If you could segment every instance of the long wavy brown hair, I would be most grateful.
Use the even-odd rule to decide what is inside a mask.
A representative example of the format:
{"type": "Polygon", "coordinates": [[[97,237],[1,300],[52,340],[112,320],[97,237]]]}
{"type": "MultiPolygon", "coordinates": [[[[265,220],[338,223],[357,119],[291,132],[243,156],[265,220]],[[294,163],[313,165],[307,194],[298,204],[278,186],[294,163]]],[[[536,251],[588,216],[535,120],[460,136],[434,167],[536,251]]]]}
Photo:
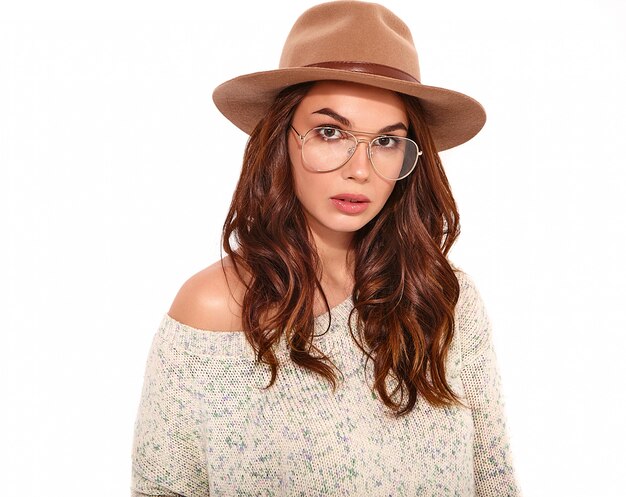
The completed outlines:
{"type": "MultiPolygon", "coordinates": [[[[454,331],[454,310],[460,291],[455,270],[446,256],[460,232],[459,214],[444,170],[417,99],[402,94],[409,120],[409,136],[415,140],[423,151],[415,171],[406,178],[397,182],[387,202],[379,214],[355,234],[352,245],[355,283],[352,294],[358,325],[357,333],[350,327],[351,334],[374,368],[374,387],[382,401],[396,417],[410,413],[420,395],[433,406],[464,405],[446,382],[445,362],[454,331]],[[389,393],[385,382],[389,375],[396,385],[389,393]]],[[[242,304],[242,323],[246,338],[256,352],[256,360],[270,366],[271,376],[267,389],[275,383],[280,365],[273,349],[286,334],[291,361],[318,374],[330,383],[334,391],[337,385],[336,365],[314,345],[314,303],[317,291],[331,312],[320,282],[320,261],[300,203],[295,195],[287,144],[287,134],[295,109],[314,82],[289,87],[281,92],[267,114],[252,132],[246,145],[241,173],[223,229],[223,250],[230,255],[237,273],[246,286],[242,304]]]]}

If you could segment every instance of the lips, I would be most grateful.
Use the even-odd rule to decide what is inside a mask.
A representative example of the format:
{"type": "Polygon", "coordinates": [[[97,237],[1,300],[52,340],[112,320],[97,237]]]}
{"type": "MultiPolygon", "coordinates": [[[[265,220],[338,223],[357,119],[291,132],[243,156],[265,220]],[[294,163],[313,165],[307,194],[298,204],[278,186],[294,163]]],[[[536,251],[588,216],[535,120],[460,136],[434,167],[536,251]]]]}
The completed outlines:
{"type": "Polygon", "coordinates": [[[331,201],[335,208],[344,214],[355,215],[362,213],[367,209],[370,202],[369,198],[363,195],[344,193],[331,197],[331,201]]]}
{"type": "Polygon", "coordinates": [[[342,193],[344,194],[340,194],[330,197],[334,200],[339,200],[344,202],[361,203],[365,203],[370,202],[370,199],[364,195],[356,194],[342,193]]]}

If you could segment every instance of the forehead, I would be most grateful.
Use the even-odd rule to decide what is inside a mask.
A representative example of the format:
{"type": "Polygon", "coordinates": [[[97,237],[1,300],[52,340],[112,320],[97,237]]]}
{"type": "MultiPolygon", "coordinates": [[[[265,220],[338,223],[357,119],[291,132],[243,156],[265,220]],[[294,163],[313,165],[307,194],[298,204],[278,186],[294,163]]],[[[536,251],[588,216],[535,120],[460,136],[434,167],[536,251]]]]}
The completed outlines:
{"type": "Polygon", "coordinates": [[[393,91],[355,83],[339,81],[321,81],[314,84],[304,97],[296,110],[294,117],[306,118],[314,116],[316,111],[323,108],[329,108],[350,120],[355,128],[364,131],[364,126],[378,129],[385,125],[398,122],[402,122],[408,125],[408,120],[404,103],[401,97],[393,91]]]}

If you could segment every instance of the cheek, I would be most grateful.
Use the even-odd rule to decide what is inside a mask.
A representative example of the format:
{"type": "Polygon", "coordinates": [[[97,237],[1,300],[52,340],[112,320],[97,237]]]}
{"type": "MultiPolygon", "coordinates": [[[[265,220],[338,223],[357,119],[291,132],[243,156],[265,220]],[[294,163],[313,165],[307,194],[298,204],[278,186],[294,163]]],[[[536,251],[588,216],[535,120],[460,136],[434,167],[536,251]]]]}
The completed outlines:
{"type": "Polygon", "coordinates": [[[299,165],[294,165],[292,168],[292,174],[294,185],[294,193],[306,210],[310,210],[319,204],[320,200],[329,189],[324,177],[314,173],[307,171],[299,165]]]}
{"type": "Polygon", "coordinates": [[[294,192],[302,204],[306,205],[310,202],[306,200],[312,200],[330,189],[329,178],[325,175],[309,171],[302,166],[301,159],[300,148],[291,141],[290,141],[288,149],[291,170],[294,186],[294,192]]]}
{"type": "Polygon", "coordinates": [[[378,193],[378,196],[381,200],[383,205],[385,204],[391,195],[396,185],[395,182],[391,184],[383,180],[377,189],[378,193]]]}

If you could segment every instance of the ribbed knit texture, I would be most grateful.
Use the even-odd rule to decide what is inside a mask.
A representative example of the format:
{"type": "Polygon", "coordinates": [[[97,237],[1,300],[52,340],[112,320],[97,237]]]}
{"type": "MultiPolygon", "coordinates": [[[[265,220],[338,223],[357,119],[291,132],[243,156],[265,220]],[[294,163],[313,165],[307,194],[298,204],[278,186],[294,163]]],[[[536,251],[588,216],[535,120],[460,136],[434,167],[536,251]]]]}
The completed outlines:
{"type": "MultiPolygon", "coordinates": [[[[349,334],[348,321],[353,302],[350,298],[332,309],[331,330],[316,339],[316,345],[330,357],[344,374],[334,395],[325,380],[289,361],[284,342],[278,351],[281,364],[276,384],[266,391],[259,389],[269,382],[269,367],[255,363],[253,352],[243,333],[199,330],[164,315],[150,349],[136,422],[132,451],[131,496],[142,497],[146,495],[198,497],[215,496],[499,496],[519,496],[508,442],[499,373],[491,337],[491,323],[476,285],[466,273],[457,272],[462,291],[455,312],[455,333],[447,363],[447,376],[450,386],[471,408],[434,408],[420,398],[411,414],[395,420],[368,386],[372,384],[372,362],[364,369],[366,359],[349,334]]],[[[328,314],[316,318],[316,334],[323,334],[328,324],[328,314]]]]}

